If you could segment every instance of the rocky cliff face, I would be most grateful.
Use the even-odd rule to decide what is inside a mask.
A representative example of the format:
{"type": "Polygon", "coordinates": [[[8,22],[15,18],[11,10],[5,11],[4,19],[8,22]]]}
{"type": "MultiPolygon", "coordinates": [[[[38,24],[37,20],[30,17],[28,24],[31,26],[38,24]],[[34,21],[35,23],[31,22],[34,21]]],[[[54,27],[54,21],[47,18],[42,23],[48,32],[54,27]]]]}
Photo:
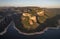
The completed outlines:
{"type": "Polygon", "coordinates": [[[48,27],[56,27],[58,23],[57,22],[58,19],[59,21],[60,17],[59,19],[60,15],[60,12],[59,11],[60,9],[47,9],[38,7],[1,7],[0,10],[0,21],[1,21],[0,24],[0,30],[1,32],[4,31],[5,27],[6,29],[7,27],[11,21],[14,21],[15,25],[15,29],[19,32],[23,34],[39,34],[37,33],[41,34],[41,31],[44,32],[47,26],[48,27]],[[59,15],[58,16],[58,14],[59,14],[59,15]],[[4,20],[4,18],[5,18],[5,19],[4,20]],[[2,22],[1,20],[2,19],[2,22]]]}

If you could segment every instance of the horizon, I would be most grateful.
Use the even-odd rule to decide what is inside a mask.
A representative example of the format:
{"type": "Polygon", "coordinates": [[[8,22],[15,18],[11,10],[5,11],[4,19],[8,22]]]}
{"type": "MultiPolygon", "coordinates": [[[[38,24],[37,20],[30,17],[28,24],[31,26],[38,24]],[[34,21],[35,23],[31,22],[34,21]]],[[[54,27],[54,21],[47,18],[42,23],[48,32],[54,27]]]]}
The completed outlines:
{"type": "Polygon", "coordinates": [[[45,8],[60,8],[60,1],[59,3],[60,0],[0,0],[0,7],[22,7],[33,6],[45,8]]]}

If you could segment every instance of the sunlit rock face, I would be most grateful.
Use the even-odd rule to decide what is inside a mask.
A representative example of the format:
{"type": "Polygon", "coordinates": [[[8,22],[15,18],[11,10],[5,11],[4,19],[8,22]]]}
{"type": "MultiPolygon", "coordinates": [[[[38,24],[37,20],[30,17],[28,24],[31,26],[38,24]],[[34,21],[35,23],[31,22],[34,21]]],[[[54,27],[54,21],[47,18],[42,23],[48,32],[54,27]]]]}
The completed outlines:
{"type": "Polygon", "coordinates": [[[27,13],[22,13],[25,15],[22,15],[21,20],[22,18],[22,22],[24,26],[24,28],[29,29],[27,30],[35,29],[39,26],[38,25],[37,21],[36,16],[33,15],[33,17],[31,14],[27,13]]]}
{"type": "Polygon", "coordinates": [[[43,10],[39,12],[36,13],[40,16],[44,16],[44,11],[43,10]]]}

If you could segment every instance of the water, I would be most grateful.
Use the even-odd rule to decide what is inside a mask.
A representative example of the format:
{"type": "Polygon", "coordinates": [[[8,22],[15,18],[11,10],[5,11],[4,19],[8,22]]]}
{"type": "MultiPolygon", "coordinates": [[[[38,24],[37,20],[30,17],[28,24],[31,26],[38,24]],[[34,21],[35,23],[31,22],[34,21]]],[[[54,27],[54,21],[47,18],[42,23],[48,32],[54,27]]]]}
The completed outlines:
{"type": "Polygon", "coordinates": [[[6,33],[4,35],[0,36],[0,39],[60,39],[60,29],[48,29],[45,33],[38,35],[32,35],[28,36],[20,34],[12,27],[15,26],[11,24],[8,29],[6,33]]]}

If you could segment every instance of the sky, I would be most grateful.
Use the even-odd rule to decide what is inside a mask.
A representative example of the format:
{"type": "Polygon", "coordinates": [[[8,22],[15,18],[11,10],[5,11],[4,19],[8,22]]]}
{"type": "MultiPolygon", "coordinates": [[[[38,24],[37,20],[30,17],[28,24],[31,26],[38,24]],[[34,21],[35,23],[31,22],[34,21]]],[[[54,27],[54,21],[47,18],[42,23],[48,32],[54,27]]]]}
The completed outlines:
{"type": "Polygon", "coordinates": [[[0,0],[0,7],[4,6],[2,7],[7,6],[21,7],[22,5],[22,7],[27,6],[36,6],[40,7],[53,8],[60,8],[60,0],[0,0]]]}

